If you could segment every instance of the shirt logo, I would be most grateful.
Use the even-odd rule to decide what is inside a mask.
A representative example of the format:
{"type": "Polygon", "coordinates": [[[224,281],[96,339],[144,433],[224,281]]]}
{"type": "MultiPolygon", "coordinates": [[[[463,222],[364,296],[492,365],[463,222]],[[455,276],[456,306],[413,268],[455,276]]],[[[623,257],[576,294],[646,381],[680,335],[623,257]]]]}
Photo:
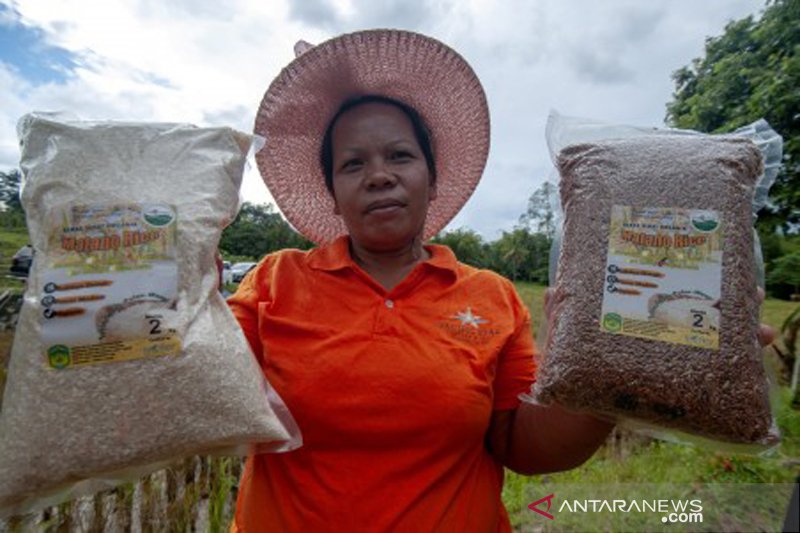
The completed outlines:
{"type": "Polygon", "coordinates": [[[476,329],[479,329],[480,324],[484,324],[490,322],[477,315],[473,314],[471,307],[467,306],[466,311],[458,312],[454,315],[449,318],[460,321],[462,326],[470,326],[476,329]]]}
{"type": "Polygon", "coordinates": [[[465,342],[471,345],[486,345],[502,332],[497,327],[487,326],[491,322],[477,314],[472,310],[471,306],[467,306],[465,310],[458,311],[454,314],[444,317],[439,321],[438,326],[454,338],[460,341],[465,342]]]}

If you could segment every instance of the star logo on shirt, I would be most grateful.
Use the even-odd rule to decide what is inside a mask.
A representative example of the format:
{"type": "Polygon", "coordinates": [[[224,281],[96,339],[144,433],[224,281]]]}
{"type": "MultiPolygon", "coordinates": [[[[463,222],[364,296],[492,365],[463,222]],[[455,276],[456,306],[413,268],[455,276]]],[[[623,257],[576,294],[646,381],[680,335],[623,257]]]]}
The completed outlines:
{"type": "Polygon", "coordinates": [[[473,313],[470,307],[467,307],[466,311],[459,312],[449,318],[460,321],[462,326],[471,326],[476,329],[478,329],[480,324],[488,323],[488,321],[473,313]]]}

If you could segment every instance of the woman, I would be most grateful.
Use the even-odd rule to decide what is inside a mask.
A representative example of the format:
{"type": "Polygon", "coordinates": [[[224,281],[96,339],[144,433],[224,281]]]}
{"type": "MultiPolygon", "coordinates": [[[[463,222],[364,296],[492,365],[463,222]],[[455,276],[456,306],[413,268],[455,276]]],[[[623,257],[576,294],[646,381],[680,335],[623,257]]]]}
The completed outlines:
{"type": "Polygon", "coordinates": [[[229,302],[269,380],[287,404],[303,433],[304,446],[286,454],[249,457],[241,485],[233,529],[240,531],[510,531],[508,518],[500,498],[504,466],[528,474],[571,468],[588,459],[613,427],[610,423],[559,409],[521,404],[517,396],[528,391],[534,378],[534,354],[529,315],[511,283],[495,274],[458,263],[449,248],[423,244],[452,218],[478,183],[488,152],[488,114],[482,87],[465,61],[443,44],[418,34],[385,30],[345,35],[308,50],[285,69],[266,93],[255,127],[268,141],[257,157],[262,175],[289,222],[321,246],[311,252],[285,251],[266,257],[244,281],[229,302]]]}

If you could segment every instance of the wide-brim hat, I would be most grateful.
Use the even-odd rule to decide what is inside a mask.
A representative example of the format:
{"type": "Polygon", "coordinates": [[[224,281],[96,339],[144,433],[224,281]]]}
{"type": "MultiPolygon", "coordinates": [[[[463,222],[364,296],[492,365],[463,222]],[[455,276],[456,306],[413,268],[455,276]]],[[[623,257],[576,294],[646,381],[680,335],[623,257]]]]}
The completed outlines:
{"type": "Polygon", "coordinates": [[[437,174],[437,197],[430,203],[423,234],[424,241],[435,235],[458,213],[478,184],[487,160],[490,140],[488,106],[483,88],[472,68],[457,52],[435,39],[416,33],[397,30],[369,30],[342,35],[312,47],[302,42],[294,48],[298,55],[273,81],[260,104],[255,123],[255,132],[265,138],[266,144],[256,155],[258,168],[270,192],[288,221],[302,234],[320,245],[348,232],[340,216],[335,215],[332,195],[326,188],[320,157],[322,140],[328,125],[344,101],[358,96],[379,95],[392,98],[413,107],[430,129],[437,174]]]}

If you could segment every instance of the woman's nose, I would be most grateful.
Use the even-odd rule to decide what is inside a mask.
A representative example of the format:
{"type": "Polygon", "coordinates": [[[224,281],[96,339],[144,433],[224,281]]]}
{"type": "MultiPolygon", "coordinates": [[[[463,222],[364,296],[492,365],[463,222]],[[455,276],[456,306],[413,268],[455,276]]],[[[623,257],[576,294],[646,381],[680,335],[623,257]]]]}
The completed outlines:
{"type": "Polygon", "coordinates": [[[367,166],[366,181],[367,188],[381,188],[389,186],[393,186],[396,182],[396,176],[387,167],[386,162],[382,160],[380,161],[373,161],[367,166]]]}

